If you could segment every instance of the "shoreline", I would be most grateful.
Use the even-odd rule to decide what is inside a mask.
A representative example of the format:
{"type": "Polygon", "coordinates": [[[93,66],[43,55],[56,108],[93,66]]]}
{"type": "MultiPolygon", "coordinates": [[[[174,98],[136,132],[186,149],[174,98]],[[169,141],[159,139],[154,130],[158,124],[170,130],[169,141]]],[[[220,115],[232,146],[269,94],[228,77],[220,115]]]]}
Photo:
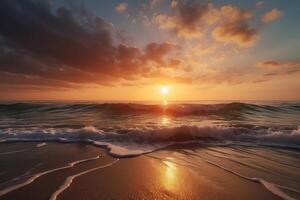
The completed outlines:
{"type": "MultiPolygon", "coordinates": [[[[0,165],[0,194],[5,187],[1,183],[6,182],[6,187],[12,187],[27,180],[30,176],[47,172],[38,177],[33,181],[0,197],[0,199],[22,199],[26,193],[28,199],[48,199],[60,190],[59,194],[54,199],[82,199],[85,197],[91,199],[197,199],[239,199],[282,199],[270,192],[262,185],[254,182],[248,181],[208,163],[203,160],[191,161],[183,161],[189,158],[180,153],[183,148],[175,147],[171,150],[166,149],[148,154],[135,157],[117,159],[110,156],[104,149],[85,144],[63,143],[48,143],[38,148],[35,146],[40,143],[25,142],[27,143],[4,143],[0,144],[0,152],[11,152],[15,151],[15,153],[0,155],[0,163],[5,163],[0,165]],[[77,163],[73,166],[57,170],[54,170],[71,164],[70,163],[77,163]],[[17,150],[28,149],[27,151],[19,151],[17,150]],[[22,175],[27,173],[26,177],[22,177],[22,175]],[[7,181],[15,179],[12,183],[7,181]],[[94,157],[100,155],[99,159],[94,157]]],[[[190,151],[193,151],[193,147],[189,146],[190,151]]]]}

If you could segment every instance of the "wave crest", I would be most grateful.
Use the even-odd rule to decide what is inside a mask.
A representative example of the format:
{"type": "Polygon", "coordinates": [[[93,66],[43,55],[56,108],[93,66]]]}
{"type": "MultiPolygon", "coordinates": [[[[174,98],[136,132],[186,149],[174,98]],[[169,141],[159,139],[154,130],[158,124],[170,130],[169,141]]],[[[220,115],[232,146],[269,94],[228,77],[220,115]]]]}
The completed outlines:
{"type": "Polygon", "coordinates": [[[283,147],[300,148],[300,129],[290,130],[277,130],[261,128],[258,127],[254,128],[219,126],[183,126],[168,128],[139,128],[123,129],[110,131],[106,131],[90,126],[79,129],[61,128],[62,129],[46,128],[24,129],[20,128],[0,130],[0,139],[2,142],[21,141],[48,141],[71,142],[89,142],[98,145],[107,147],[113,155],[120,156],[138,155],[141,154],[146,153],[175,144],[182,143],[198,143],[210,145],[234,143],[232,144],[241,144],[245,143],[255,145],[269,145],[283,147]]]}

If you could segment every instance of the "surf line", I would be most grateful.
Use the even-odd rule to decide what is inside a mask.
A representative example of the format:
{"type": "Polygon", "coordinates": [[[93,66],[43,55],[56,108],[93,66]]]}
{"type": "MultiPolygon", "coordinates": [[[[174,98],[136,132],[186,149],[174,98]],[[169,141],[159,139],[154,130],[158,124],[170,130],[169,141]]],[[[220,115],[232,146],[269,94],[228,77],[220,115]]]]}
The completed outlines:
{"type": "Polygon", "coordinates": [[[79,173],[71,176],[67,177],[64,182],[57,191],[55,191],[52,195],[49,200],[56,200],[58,196],[66,190],[72,183],[74,179],[78,177],[94,171],[108,167],[112,166],[113,165],[120,160],[118,159],[116,159],[116,160],[108,164],[100,166],[93,168],[90,169],[79,173]]]}
{"type": "Polygon", "coordinates": [[[267,181],[260,178],[254,177],[253,178],[245,176],[241,174],[231,170],[218,164],[208,160],[198,155],[190,154],[202,159],[204,161],[208,163],[226,171],[230,173],[240,177],[247,180],[258,183],[262,184],[265,188],[273,194],[285,200],[296,200],[296,199],[288,195],[281,190],[281,189],[285,189],[296,193],[300,194],[300,191],[297,190],[292,188],[275,184],[267,181]]]}
{"type": "Polygon", "coordinates": [[[48,144],[45,142],[42,143],[40,143],[36,145],[36,148],[39,148],[44,146],[48,144]]]}
{"type": "Polygon", "coordinates": [[[39,173],[33,174],[30,178],[23,182],[6,188],[2,190],[0,190],[0,197],[6,194],[16,190],[25,186],[32,183],[33,182],[40,177],[54,172],[69,168],[71,168],[76,165],[81,163],[93,160],[99,159],[100,157],[100,155],[98,155],[98,156],[85,159],[74,161],[62,167],[57,168],[45,171],[39,173]]]}

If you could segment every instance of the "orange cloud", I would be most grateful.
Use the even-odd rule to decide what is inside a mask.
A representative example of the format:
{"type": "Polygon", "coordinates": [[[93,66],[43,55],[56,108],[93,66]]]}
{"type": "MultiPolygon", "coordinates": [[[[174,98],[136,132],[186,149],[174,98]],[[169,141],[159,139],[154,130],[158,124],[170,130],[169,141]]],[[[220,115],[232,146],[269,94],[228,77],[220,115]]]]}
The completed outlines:
{"type": "Polygon", "coordinates": [[[255,29],[250,27],[245,23],[225,23],[221,26],[216,28],[212,33],[215,39],[219,41],[226,42],[230,42],[235,43],[241,46],[253,46],[258,39],[258,35],[255,29]]]}
{"type": "Polygon", "coordinates": [[[221,16],[222,21],[219,26],[216,27],[212,33],[213,36],[216,40],[226,42],[232,42],[237,44],[241,46],[252,46],[257,41],[258,37],[258,35],[256,29],[250,26],[248,22],[253,16],[253,14],[249,11],[245,10],[241,10],[238,8],[234,6],[230,5],[226,5],[221,8],[220,12],[222,17],[221,16]]]}
{"type": "Polygon", "coordinates": [[[176,7],[178,3],[177,0],[172,0],[171,3],[171,8],[175,8],[176,7]]]}
{"type": "Polygon", "coordinates": [[[174,15],[158,14],[154,16],[153,21],[162,29],[169,29],[173,31],[180,37],[187,38],[185,39],[191,38],[200,37],[206,25],[210,23],[210,21],[208,18],[209,14],[213,9],[213,4],[206,4],[186,3],[182,2],[172,1],[171,6],[176,10],[176,14],[174,15]]]}
{"type": "Polygon", "coordinates": [[[172,66],[178,66],[182,61],[178,59],[173,59],[175,58],[169,60],[169,61],[172,66]]]}
{"type": "Polygon", "coordinates": [[[242,10],[237,7],[230,5],[226,5],[219,8],[210,3],[206,4],[199,4],[188,2],[178,2],[175,7],[173,3],[173,7],[175,11],[174,15],[158,14],[154,16],[153,21],[162,29],[167,29],[175,32],[178,36],[186,39],[190,39],[199,37],[203,34],[211,32],[214,39],[218,41],[234,43],[243,46],[250,46],[254,44],[259,37],[255,28],[250,26],[250,21],[253,17],[253,13],[247,10],[242,10]]]}
{"type": "Polygon", "coordinates": [[[259,62],[258,61],[257,66],[262,67],[267,71],[264,75],[269,77],[271,76],[286,75],[295,74],[299,72],[300,72],[300,60],[290,61],[284,61],[272,60],[268,60],[266,61],[259,62]]]}
{"type": "Polygon", "coordinates": [[[116,11],[120,13],[122,13],[126,12],[128,5],[127,3],[119,3],[115,8],[116,11]]]}
{"type": "Polygon", "coordinates": [[[283,14],[284,13],[276,8],[273,8],[272,10],[264,14],[264,15],[261,20],[266,23],[271,22],[281,17],[282,17],[283,14]]]}

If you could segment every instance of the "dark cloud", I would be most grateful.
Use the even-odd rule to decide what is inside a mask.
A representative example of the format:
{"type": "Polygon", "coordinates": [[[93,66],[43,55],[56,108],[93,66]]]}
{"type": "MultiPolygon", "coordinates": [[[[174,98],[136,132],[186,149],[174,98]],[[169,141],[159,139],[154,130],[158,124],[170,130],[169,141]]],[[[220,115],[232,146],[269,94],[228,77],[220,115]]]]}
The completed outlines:
{"type": "Polygon", "coordinates": [[[168,43],[164,43],[160,44],[156,43],[149,43],[145,48],[145,58],[146,60],[150,60],[155,61],[155,62],[163,65],[165,64],[164,57],[167,54],[176,47],[175,46],[175,45],[168,43]]]}
{"type": "Polygon", "coordinates": [[[199,26],[199,23],[202,23],[203,17],[208,13],[209,9],[210,8],[208,4],[203,4],[205,5],[199,4],[194,3],[196,2],[189,3],[179,2],[177,6],[178,10],[179,23],[183,26],[181,27],[192,31],[196,31],[197,28],[195,27],[199,26]]]}
{"type": "MultiPolygon", "coordinates": [[[[164,56],[172,50],[172,45],[168,43],[151,43],[146,46],[144,50],[126,45],[121,43],[122,39],[122,34],[110,23],[106,22],[101,18],[92,14],[85,9],[71,4],[71,6],[62,6],[55,10],[45,1],[23,0],[0,0],[0,67],[2,82],[4,82],[2,76],[6,73],[12,74],[17,77],[11,78],[11,83],[22,83],[22,76],[28,76],[24,80],[24,84],[39,84],[40,79],[44,79],[43,83],[49,83],[54,80],[63,85],[83,83],[110,84],[123,79],[130,80],[134,80],[148,73],[154,68],[164,64],[164,56]],[[32,82],[27,80],[32,78],[32,82]],[[148,63],[155,63],[151,65],[148,63]]],[[[5,79],[8,84],[10,79],[5,79]]]]}
{"type": "Polygon", "coordinates": [[[0,81],[0,85],[15,86],[21,85],[23,87],[31,86],[35,86],[43,88],[50,88],[48,87],[57,88],[62,88],[66,89],[77,88],[81,85],[61,80],[57,80],[42,78],[38,76],[33,76],[22,74],[16,74],[5,72],[0,72],[0,77],[1,77],[0,81]]]}

